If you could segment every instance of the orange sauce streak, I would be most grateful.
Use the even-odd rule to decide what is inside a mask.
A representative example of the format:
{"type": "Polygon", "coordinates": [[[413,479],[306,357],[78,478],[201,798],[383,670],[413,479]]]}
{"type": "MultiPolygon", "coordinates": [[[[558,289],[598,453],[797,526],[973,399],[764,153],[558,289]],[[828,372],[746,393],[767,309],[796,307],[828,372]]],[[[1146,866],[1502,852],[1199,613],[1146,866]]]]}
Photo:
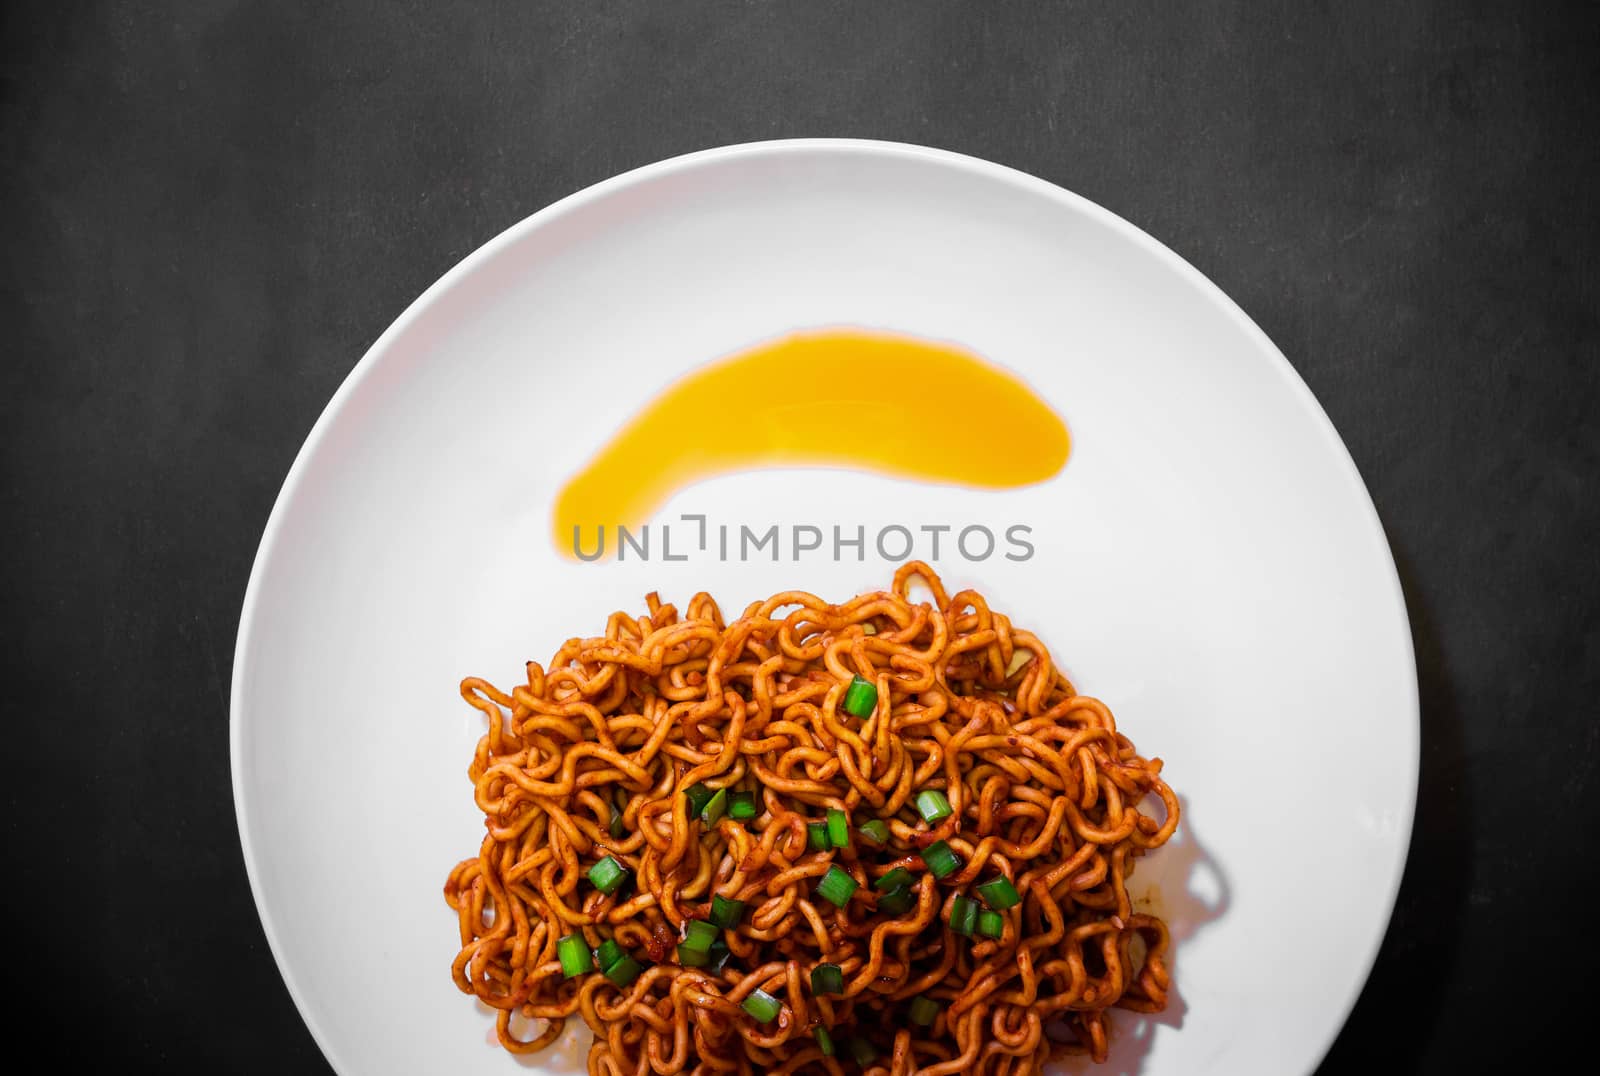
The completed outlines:
{"type": "Polygon", "coordinates": [[[860,330],[820,330],[787,335],[696,370],[659,395],[617,433],[559,493],[552,517],[555,546],[570,556],[575,525],[590,535],[598,525],[638,527],[679,488],[720,474],[763,467],[836,466],[932,483],[988,489],[1014,488],[1048,480],[1063,468],[1070,450],[1070,436],[1061,418],[1016,376],[953,344],[860,330]]]}

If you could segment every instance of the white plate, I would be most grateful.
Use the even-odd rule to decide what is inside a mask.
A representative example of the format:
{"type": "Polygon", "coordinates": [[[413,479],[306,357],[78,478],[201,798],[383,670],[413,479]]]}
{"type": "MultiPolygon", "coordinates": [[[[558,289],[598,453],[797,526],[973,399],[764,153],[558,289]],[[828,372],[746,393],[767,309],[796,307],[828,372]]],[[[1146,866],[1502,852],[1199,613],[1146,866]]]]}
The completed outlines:
{"type": "MultiPolygon", "coordinates": [[[[244,605],[231,690],[234,791],[245,857],[266,933],[296,1004],[339,1073],[514,1073],[519,1063],[490,1044],[492,1019],[449,981],[457,927],[440,894],[447,870],[475,850],[483,828],[464,772],[481,725],[455,694],[464,674],[504,682],[655,588],[679,604],[704,587],[728,609],[793,586],[838,599],[885,583],[893,567],[868,548],[865,561],[580,563],[557,556],[548,534],[552,495],[619,425],[669,383],[706,361],[793,328],[856,324],[962,343],[1022,376],[1070,425],[1074,453],[1053,481],[1007,492],[950,489],[825,469],[732,474],[680,490],[657,520],[697,511],[735,523],[1024,522],[1033,527],[1031,561],[941,559],[940,570],[1041,635],[1082,690],[1105,699],[1142,752],[1161,756],[1186,808],[1179,840],[1141,863],[1133,889],[1157,896],[1175,931],[1175,1003],[1154,1023],[1123,1013],[1109,1072],[1271,1074],[1313,1070],[1362,987],[1391,911],[1412,824],[1419,722],[1409,630],[1395,571],[1371,502],[1336,432],[1281,354],[1222,293],[1167,249],[1110,213],[1044,182],[983,161],[915,147],[850,141],[795,141],[732,147],[670,160],[600,183],[521,222],[464,260],[407,310],[353,370],[306,441],[266,528],[244,605]]],[[[531,1071],[581,1072],[581,1050],[536,1055],[531,1071]]]]}

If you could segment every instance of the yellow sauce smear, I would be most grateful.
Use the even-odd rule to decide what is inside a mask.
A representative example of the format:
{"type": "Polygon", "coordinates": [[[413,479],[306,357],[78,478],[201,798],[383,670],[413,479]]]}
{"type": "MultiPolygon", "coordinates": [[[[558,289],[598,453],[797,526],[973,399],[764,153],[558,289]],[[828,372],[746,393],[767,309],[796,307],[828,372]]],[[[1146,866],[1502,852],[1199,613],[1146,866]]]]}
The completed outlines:
{"type": "Polygon", "coordinates": [[[791,334],[701,368],[667,389],[624,426],[559,493],[552,518],[556,547],[571,556],[576,526],[588,537],[600,526],[638,528],[679,488],[720,474],[763,467],[835,466],[939,484],[1002,490],[1044,481],[1062,470],[1070,450],[1070,437],[1062,419],[1017,377],[964,349],[942,342],[854,330],[828,330],[791,334]]]}

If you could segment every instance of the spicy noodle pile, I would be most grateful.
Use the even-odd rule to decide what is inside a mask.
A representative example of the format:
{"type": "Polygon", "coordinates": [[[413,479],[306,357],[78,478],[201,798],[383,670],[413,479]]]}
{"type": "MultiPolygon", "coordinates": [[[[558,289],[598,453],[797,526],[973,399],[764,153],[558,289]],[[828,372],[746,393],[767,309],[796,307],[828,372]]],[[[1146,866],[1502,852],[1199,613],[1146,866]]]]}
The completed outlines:
{"type": "Polygon", "coordinates": [[[1180,809],[1157,760],[1141,757],[1102,702],[1078,694],[1039,642],[968,590],[949,596],[929,566],[906,563],[890,588],[834,605],[801,591],[779,593],[726,624],[709,594],[695,594],[683,614],[651,593],[646,616],[611,615],[603,637],[571,640],[509,693],[469,678],[460,691],[489,721],[468,771],[488,830],[478,853],[452,870],[443,893],[459,919],[461,949],[451,968],[457,987],[496,1009],[499,1042],[518,1054],[546,1048],[576,1013],[595,1033],[587,1065],[591,1074],[718,1073],[1034,1074],[1062,1053],[1107,1056],[1109,1008],[1155,1013],[1166,1005],[1168,932],[1160,919],[1133,911],[1126,887],[1135,860],[1173,835],[1180,809]],[[519,1039],[517,1015],[549,1021],[537,1036],[519,1039]],[[933,592],[931,605],[908,596],[918,577],[933,592]],[[1151,794],[1163,804],[1159,819],[1140,808],[1151,794]]]}

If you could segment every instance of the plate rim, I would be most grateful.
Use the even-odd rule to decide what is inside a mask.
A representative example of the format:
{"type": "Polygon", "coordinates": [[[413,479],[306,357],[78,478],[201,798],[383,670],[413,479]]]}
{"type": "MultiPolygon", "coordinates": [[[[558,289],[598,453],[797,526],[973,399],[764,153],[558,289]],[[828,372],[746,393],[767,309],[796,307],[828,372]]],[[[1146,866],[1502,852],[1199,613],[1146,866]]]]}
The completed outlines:
{"type": "Polygon", "coordinates": [[[479,267],[554,220],[622,190],[695,169],[753,157],[805,154],[880,156],[951,168],[1008,184],[1090,218],[1164,262],[1207,297],[1263,350],[1267,359],[1307,411],[1344,475],[1360,491],[1366,529],[1377,541],[1389,568],[1385,581],[1390,602],[1402,625],[1406,696],[1405,747],[1409,779],[1400,790],[1403,810],[1382,901],[1382,927],[1366,943],[1356,984],[1319,1044],[1307,1073],[1321,1065],[1365,989],[1390,928],[1412,841],[1420,776],[1421,714],[1412,625],[1394,554],[1369,489],[1336,427],[1298,371],[1260,326],[1209,277],[1155,237],[1114,212],[1066,188],[1016,168],[955,151],[899,141],[832,137],[765,140],[729,144],[665,158],[624,171],[570,193],[511,224],[459,260],[413,300],[365,351],[341,381],[302,442],[279,489],[261,535],[244,594],[234,649],[229,701],[229,763],[236,826],[255,910],[280,977],[303,1023],[330,1067],[341,1075],[354,1071],[334,1051],[290,971],[277,928],[264,900],[252,838],[252,809],[242,776],[244,729],[251,724],[244,695],[259,595],[292,502],[314,455],[361,384],[371,375],[389,349],[437,300],[469,279],[479,267]]]}

